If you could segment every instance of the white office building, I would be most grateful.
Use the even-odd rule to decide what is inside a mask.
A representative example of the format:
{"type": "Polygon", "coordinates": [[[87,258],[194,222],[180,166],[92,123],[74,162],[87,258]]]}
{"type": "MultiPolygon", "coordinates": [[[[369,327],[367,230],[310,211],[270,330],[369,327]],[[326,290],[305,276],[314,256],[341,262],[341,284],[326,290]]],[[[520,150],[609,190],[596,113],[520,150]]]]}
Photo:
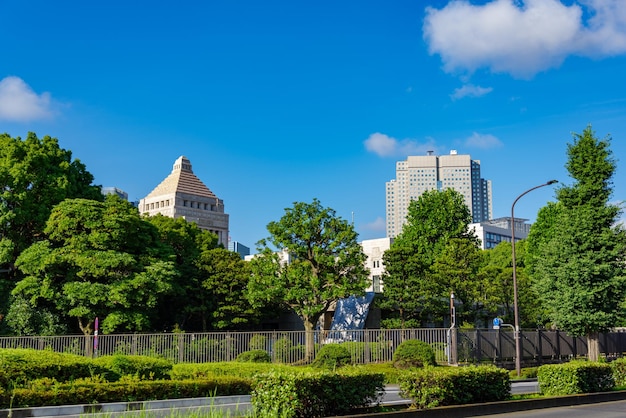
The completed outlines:
{"type": "Polygon", "coordinates": [[[448,155],[437,156],[430,152],[424,156],[408,156],[407,159],[396,163],[396,178],[386,183],[386,226],[387,236],[392,238],[397,236],[406,222],[409,203],[417,198],[426,191],[433,190],[443,190],[451,188],[462,194],[471,212],[473,222],[482,222],[490,219],[492,214],[492,204],[491,181],[481,178],[480,161],[471,159],[470,155],[459,154],[454,150],[448,155]]]}
{"type": "MultiPolygon", "coordinates": [[[[511,222],[511,217],[503,217],[478,223],[473,223],[469,225],[470,230],[474,229],[476,235],[481,241],[481,249],[492,249],[501,242],[511,242],[512,237],[511,222]]],[[[528,219],[514,218],[515,234],[515,242],[527,238],[530,230],[531,224],[526,223],[528,219]]]]}

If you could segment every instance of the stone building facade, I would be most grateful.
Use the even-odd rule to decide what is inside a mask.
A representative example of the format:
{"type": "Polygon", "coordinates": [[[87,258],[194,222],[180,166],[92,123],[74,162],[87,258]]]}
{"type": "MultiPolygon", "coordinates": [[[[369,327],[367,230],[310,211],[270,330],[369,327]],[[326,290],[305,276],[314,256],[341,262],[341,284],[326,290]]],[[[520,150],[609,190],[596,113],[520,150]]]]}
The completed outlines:
{"type": "Polygon", "coordinates": [[[156,188],[140,201],[138,206],[140,213],[151,216],[158,214],[174,218],[182,217],[188,221],[196,223],[200,228],[216,234],[220,243],[226,247],[228,243],[229,227],[229,215],[225,213],[223,200],[218,198],[193,172],[191,163],[185,156],[181,156],[174,163],[172,171],[156,188]]]}

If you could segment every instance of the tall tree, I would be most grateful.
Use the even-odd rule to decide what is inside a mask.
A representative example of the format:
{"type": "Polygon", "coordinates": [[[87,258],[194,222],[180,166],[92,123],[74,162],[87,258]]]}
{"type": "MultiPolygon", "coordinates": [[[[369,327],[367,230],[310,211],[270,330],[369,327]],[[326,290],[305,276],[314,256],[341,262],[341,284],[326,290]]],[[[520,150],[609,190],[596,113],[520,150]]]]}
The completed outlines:
{"type": "Polygon", "coordinates": [[[73,159],[70,151],[60,148],[57,139],[46,136],[40,139],[33,133],[29,133],[26,139],[13,138],[6,134],[0,134],[0,317],[5,314],[8,307],[10,293],[18,278],[13,264],[21,252],[42,237],[46,222],[54,206],[67,198],[82,198],[103,200],[99,186],[92,185],[93,177],[79,160],[73,159]]]}
{"type": "Polygon", "coordinates": [[[137,210],[129,203],[115,196],[108,196],[104,202],[82,199],[67,199],[54,208],[47,223],[45,231],[47,239],[34,243],[19,256],[16,265],[25,275],[12,292],[18,301],[28,301],[32,309],[44,308],[60,317],[65,316],[75,319],[78,326],[85,335],[93,333],[95,317],[100,317],[103,332],[150,330],[159,295],[169,291],[175,272],[173,261],[162,260],[163,250],[159,248],[156,230],[153,226],[141,219],[137,210]]]}
{"type": "Polygon", "coordinates": [[[189,222],[183,218],[171,218],[159,214],[145,219],[157,228],[160,243],[170,249],[178,273],[173,281],[171,290],[167,294],[163,294],[159,303],[159,323],[162,329],[172,329],[177,327],[189,331],[208,331],[211,312],[213,308],[211,291],[202,286],[205,275],[200,258],[202,253],[218,247],[218,236],[206,230],[200,229],[195,223],[189,222]]]}
{"type": "Polygon", "coordinates": [[[315,198],[312,203],[295,202],[293,208],[286,208],[283,216],[278,222],[272,221],[266,226],[271,236],[258,243],[259,255],[250,262],[252,274],[248,289],[250,301],[255,304],[280,303],[294,311],[303,321],[305,330],[305,362],[311,361],[314,351],[314,329],[321,316],[327,312],[333,302],[345,297],[363,294],[367,284],[367,271],[364,265],[366,257],[357,241],[357,234],[351,224],[337,217],[333,209],[323,207],[315,198]],[[275,250],[289,255],[290,262],[282,261],[275,250]]]}
{"type": "Polygon", "coordinates": [[[204,275],[201,287],[211,294],[210,299],[212,306],[210,316],[212,329],[227,329],[231,330],[248,328],[258,322],[256,319],[260,318],[259,310],[253,308],[246,296],[250,276],[249,263],[241,259],[240,254],[221,248],[218,248],[202,252],[199,262],[200,267],[204,275]]]}
{"type": "Polygon", "coordinates": [[[610,138],[598,139],[590,126],[580,134],[575,134],[573,142],[567,146],[568,159],[566,167],[574,182],[571,186],[561,188],[556,192],[559,203],[554,222],[550,227],[551,236],[540,241],[539,256],[536,260],[533,272],[537,291],[550,318],[556,326],[575,336],[586,336],[588,342],[589,358],[596,361],[599,355],[598,333],[608,329],[624,318],[623,302],[626,295],[626,273],[625,269],[626,233],[621,225],[617,223],[621,210],[618,206],[610,203],[612,191],[612,179],[616,166],[610,147],[610,138]]]}
{"type": "Polygon", "coordinates": [[[483,253],[475,241],[457,238],[451,238],[441,253],[437,256],[431,268],[433,281],[437,282],[442,292],[447,295],[454,294],[456,303],[463,309],[456,309],[457,322],[475,324],[477,320],[484,320],[486,278],[480,274],[483,261],[483,253]]]}
{"type": "Polygon", "coordinates": [[[392,311],[396,314],[401,327],[412,326],[434,314],[440,314],[450,295],[433,276],[431,268],[437,257],[441,255],[451,239],[456,238],[467,241],[474,246],[478,246],[478,239],[469,228],[471,221],[471,214],[460,193],[452,189],[442,191],[432,190],[424,193],[410,203],[406,222],[401,233],[397,236],[391,246],[390,250],[386,251],[383,258],[386,270],[384,278],[384,297],[380,304],[381,308],[392,311]]]}

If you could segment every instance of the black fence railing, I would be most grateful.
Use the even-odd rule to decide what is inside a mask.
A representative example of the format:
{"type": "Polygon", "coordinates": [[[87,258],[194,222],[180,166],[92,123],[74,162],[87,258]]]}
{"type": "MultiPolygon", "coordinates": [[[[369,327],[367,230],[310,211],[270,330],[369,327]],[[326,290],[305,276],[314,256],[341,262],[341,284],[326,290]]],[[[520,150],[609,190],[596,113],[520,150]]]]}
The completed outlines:
{"type": "MultiPolygon", "coordinates": [[[[116,354],[146,355],[164,357],[176,363],[193,363],[227,361],[234,360],[242,352],[258,349],[267,351],[275,363],[294,363],[304,358],[305,331],[271,331],[267,332],[236,332],[129,334],[89,335],[0,337],[0,348],[27,348],[77,354],[91,357],[116,354]]],[[[375,363],[391,361],[396,348],[403,340],[418,339],[429,343],[434,349],[437,363],[492,363],[512,369],[515,358],[515,342],[512,330],[425,328],[397,330],[374,329],[337,331],[314,331],[315,353],[326,343],[340,343],[350,351],[354,362],[358,364],[375,363]]],[[[565,361],[587,355],[587,340],[582,337],[572,337],[561,331],[543,330],[525,330],[520,333],[521,339],[522,364],[526,366],[565,361]]],[[[620,330],[599,335],[600,352],[607,357],[622,357],[626,352],[626,332],[620,330]]]]}

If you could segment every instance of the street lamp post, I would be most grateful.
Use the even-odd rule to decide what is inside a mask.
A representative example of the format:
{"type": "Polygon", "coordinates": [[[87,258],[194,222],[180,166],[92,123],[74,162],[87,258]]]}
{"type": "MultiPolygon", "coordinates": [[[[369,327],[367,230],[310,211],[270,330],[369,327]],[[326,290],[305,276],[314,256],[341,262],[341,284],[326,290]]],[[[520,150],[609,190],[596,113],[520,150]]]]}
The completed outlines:
{"type": "Polygon", "coordinates": [[[550,180],[550,181],[527,190],[518,196],[514,201],[511,207],[511,234],[512,256],[512,272],[514,295],[514,326],[515,354],[515,359],[516,371],[518,378],[521,374],[521,356],[520,333],[520,329],[519,322],[520,324],[518,301],[518,290],[516,272],[515,232],[515,224],[514,209],[515,205],[520,198],[532,191],[539,188],[557,183],[557,180],[550,180]]]}

